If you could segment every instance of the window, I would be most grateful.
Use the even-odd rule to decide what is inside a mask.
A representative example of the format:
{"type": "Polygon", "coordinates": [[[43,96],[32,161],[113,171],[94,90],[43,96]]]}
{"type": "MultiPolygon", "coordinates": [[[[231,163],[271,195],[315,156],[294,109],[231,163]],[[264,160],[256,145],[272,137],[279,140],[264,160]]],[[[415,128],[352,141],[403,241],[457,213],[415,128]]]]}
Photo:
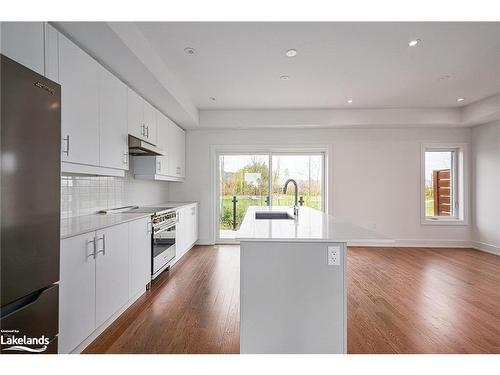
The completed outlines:
{"type": "Polygon", "coordinates": [[[423,145],[422,150],[422,223],[428,223],[439,222],[443,223],[464,222],[464,217],[465,196],[464,191],[464,145],[446,145],[434,144],[432,145],[423,145]]]}
{"type": "Polygon", "coordinates": [[[298,183],[298,204],[324,211],[325,202],[324,195],[325,152],[277,152],[264,151],[260,153],[218,153],[218,198],[218,241],[230,241],[236,238],[237,231],[249,206],[293,206],[295,190],[293,186],[289,186],[286,194],[283,193],[284,184],[290,177],[298,183]]]}

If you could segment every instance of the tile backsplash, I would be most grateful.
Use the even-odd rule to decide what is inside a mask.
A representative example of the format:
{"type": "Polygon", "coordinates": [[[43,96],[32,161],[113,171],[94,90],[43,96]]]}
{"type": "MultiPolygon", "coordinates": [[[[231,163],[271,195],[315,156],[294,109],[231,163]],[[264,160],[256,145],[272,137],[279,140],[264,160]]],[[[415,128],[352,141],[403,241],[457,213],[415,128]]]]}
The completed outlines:
{"type": "Polygon", "coordinates": [[[168,183],[156,181],[136,180],[127,172],[125,178],[115,177],[94,176],[70,174],[63,174],[61,177],[61,218],[66,218],[91,214],[95,213],[101,209],[112,208],[129,205],[140,205],[160,203],[168,201],[168,183]]]}

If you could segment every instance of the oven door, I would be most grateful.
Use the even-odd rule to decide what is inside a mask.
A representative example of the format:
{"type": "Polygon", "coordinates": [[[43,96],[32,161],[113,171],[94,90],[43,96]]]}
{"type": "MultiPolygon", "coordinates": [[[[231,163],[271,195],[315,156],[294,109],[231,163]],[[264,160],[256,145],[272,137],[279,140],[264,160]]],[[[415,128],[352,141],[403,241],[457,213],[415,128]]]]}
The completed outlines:
{"type": "Polygon", "coordinates": [[[176,257],[176,248],[175,244],[176,240],[176,225],[174,222],[173,224],[160,229],[154,229],[152,244],[152,253],[153,257],[152,268],[152,277],[155,278],[164,270],[168,267],[169,263],[176,257]]]}

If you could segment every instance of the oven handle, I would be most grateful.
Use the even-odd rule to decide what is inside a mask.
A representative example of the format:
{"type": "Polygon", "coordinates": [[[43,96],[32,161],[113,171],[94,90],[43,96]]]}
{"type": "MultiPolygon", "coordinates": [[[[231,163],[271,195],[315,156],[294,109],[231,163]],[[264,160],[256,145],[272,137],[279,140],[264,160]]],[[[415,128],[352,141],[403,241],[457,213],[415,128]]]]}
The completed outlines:
{"type": "Polygon", "coordinates": [[[173,227],[175,227],[178,222],[176,220],[176,222],[169,224],[163,227],[159,227],[158,229],[153,227],[153,234],[155,234],[163,232],[173,227]]]}

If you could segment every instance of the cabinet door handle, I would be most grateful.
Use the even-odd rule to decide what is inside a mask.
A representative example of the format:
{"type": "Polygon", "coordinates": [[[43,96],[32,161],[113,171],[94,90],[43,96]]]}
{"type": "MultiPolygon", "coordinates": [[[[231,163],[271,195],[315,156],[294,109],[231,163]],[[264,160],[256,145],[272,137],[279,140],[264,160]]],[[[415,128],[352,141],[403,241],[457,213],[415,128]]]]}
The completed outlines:
{"type": "Polygon", "coordinates": [[[157,171],[160,172],[161,170],[161,160],[158,160],[157,163],[157,171]]]}
{"type": "Polygon", "coordinates": [[[97,254],[96,251],[96,237],[95,237],[91,240],[87,240],[87,248],[90,243],[94,244],[93,245],[93,252],[89,254],[87,252],[86,258],[93,257],[93,259],[95,259],[97,254]]]}
{"type": "Polygon", "coordinates": [[[145,136],[145,124],[143,124],[145,123],[141,124],[141,135],[144,136],[145,136]]]}
{"type": "Polygon", "coordinates": [[[67,155],[68,156],[69,156],[70,148],[70,137],[68,134],[66,137],[61,140],[64,142],[66,142],[66,149],[61,152],[67,155]]]}
{"type": "Polygon", "coordinates": [[[126,165],[128,165],[128,152],[123,152],[123,163],[126,165]]]}
{"type": "Polygon", "coordinates": [[[146,126],[146,135],[145,135],[148,139],[149,137],[149,126],[150,125],[146,126]]]}
{"type": "Polygon", "coordinates": [[[100,253],[101,253],[105,256],[106,255],[105,252],[106,247],[105,234],[103,234],[101,238],[97,238],[96,245],[97,248],[97,244],[101,239],[103,243],[102,249],[98,251],[97,251],[96,255],[100,253]]]}

